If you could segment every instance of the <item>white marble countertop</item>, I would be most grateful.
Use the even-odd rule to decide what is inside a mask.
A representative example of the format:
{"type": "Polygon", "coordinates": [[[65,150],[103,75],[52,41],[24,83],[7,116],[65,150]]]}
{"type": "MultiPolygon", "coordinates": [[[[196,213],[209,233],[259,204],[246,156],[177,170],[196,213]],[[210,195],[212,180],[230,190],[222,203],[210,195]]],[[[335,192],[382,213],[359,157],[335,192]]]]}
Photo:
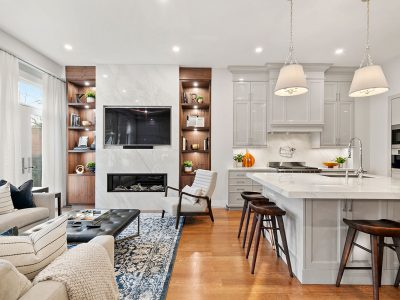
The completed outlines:
{"type": "Polygon", "coordinates": [[[232,167],[227,170],[232,171],[239,171],[260,172],[276,172],[276,170],[275,168],[265,167],[261,167],[255,166],[257,167],[232,167]]]}
{"type": "Polygon", "coordinates": [[[248,173],[247,176],[275,193],[280,194],[287,198],[328,199],[396,199],[400,200],[400,179],[396,179],[389,177],[373,176],[373,178],[363,178],[359,184],[358,178],[350,178],[347,185],[344,178],[328,177],[319,174],[289,173],[248,173]]]}

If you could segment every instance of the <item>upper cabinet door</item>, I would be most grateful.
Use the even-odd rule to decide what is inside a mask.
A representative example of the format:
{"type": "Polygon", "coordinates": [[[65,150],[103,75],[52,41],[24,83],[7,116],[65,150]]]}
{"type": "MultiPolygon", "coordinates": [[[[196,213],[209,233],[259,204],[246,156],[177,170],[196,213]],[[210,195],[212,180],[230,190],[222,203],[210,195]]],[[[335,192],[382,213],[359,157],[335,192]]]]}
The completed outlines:
{"type": "Polygon", "coordinates": [[[338,82],[338,88],[339,100],[342,102],[352,102],[353,100],[353,98],[349,97],[349,93],[351,84],[351,82],[338,82]]]}
{"type": "Polygon", "coordinates": [[[285,96],[286,106],[286,116],[285,120],[288,124],[293,123],[298,124],[307,123],[309,120],[309,113],[310,115],[309,106],[309,92],[304,94],[296,96],[286,97],[285,96]]]}
{"type": "Polygon", "coordinates": [[[321,81],[314,80],[310,80],[308,83],[309,89],[308,95],[309,103],[309,122],[312,123],[319,124],[323,124],[324,120],[324,86],[321,82],[321,81]]]}
{"type": "Polygon", "coordinates": [[[353,137],[354,127],[354,103],[352,102],[339,102],[338,105],[338,122],[339,132],[338,141],[338,145],[341,145],[346,146],[349,142],[352,137],[353,137]]]}
{"type": "Polygon", "coordinates": [[[338,95],[338,89],[337,82],[325,82],[324,87],[324,98],[325,102],[333,102],[337,101],[338,95]]]}
{"type": "Polygon", "coordinates": [[[391,115],[392,113],[392,125],[399,125],[400,123],[400,97],[392,100],[391,115]]]}
{"type": "Polygon", "coordinates": [[[251,89],[251,85],[250,82],[234,82],[234,101],[250,101],[251,92],[250,87],[251,89]]]}
{"type": "Polygon", "coordinates": [[[251,101],[264,102],[266,102],[267,96],[267,86],[266,82],[251,82],[251,101]]]}
{"type": "Polygon", "coordinates": [[[251,100],[251,106],[250,108],[251,112],[250,123],[250,144],[257,146],[262,146],[267,144],[267,120],[266,101],[255,101],[251,100]]]}
{"type": "Polygon", "coordinates": [[[245,146],[249,145],[250,137],[250,101],[234,101],[234,138],[233,140],[234,146],[245,146]]]}
{"type": "Polygon", "coordinates": [[[321,135],[321,145],[330,146],[335,146],[337,143],[337,108],[337,103],[335,102],[326,102],[324,106],[324,119],[325,121],[321,135]]]}

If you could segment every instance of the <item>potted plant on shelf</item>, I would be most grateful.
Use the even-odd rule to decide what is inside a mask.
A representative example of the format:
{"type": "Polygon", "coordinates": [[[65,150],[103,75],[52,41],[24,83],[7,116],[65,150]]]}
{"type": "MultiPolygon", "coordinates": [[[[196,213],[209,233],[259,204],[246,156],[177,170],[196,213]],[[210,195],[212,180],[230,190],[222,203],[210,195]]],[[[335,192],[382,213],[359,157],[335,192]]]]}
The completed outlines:
{"type": "Polygon", "coordinates": [[[336,156],[335,162],[339,164],[339,168],[342,168],[344,163],[346,162],[347,158],[339,156],[337,158],[336,156]]]}
{"type": "Polygon", "coordinates": [[[93,103],[95,102],[96,94],[94,91],[88,91],[87,93],[86,91],[86,95],[85,93],[87,103],[93,103]]]}
{"type": "Polygon", "coordinates": [[[184,170],[186,173],[190,173],[192,172],[192,168],[193,164],[192,161],[184,161],[183,166],[184,166],[184,170]]]}
{"type": "Polygon", "coordinates": [[[234,163],[234,167],[237,167],[235,168],[242,166],[243,159],[244,155],[241,153],[237,154],[236,153],[233,157],[234,163]]]}
{"type": "Polygon", "coordinates": [[[95,173],[95,162],[88,162],[86,165],[87,170],[93,173],[95,173]]]}

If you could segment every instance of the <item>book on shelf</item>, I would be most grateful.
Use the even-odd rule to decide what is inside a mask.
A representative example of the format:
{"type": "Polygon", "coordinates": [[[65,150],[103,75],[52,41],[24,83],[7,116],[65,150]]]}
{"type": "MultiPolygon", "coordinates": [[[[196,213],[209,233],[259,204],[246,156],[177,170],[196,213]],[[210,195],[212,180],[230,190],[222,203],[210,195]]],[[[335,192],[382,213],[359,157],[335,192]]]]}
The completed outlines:
{"type": "Polygon", "coordinates": [[[71,113],[70,118],[70,126],[73,127],[79,127],[80,125],[80,116],[74,113],[71,113]]]}

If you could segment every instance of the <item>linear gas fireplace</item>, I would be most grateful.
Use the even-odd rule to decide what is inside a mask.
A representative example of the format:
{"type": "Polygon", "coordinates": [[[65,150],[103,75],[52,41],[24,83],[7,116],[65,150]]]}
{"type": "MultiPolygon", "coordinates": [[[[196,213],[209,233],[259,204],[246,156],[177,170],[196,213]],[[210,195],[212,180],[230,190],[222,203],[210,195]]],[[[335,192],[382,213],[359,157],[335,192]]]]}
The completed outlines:
{"type": "Polygon", "coordinates": [[[164,192],[167,185],[167,174],[163,174],[149,173],[146,174],[142,173],[126,173],[122,174],[107,174],[107,192],[164,192]]]}

